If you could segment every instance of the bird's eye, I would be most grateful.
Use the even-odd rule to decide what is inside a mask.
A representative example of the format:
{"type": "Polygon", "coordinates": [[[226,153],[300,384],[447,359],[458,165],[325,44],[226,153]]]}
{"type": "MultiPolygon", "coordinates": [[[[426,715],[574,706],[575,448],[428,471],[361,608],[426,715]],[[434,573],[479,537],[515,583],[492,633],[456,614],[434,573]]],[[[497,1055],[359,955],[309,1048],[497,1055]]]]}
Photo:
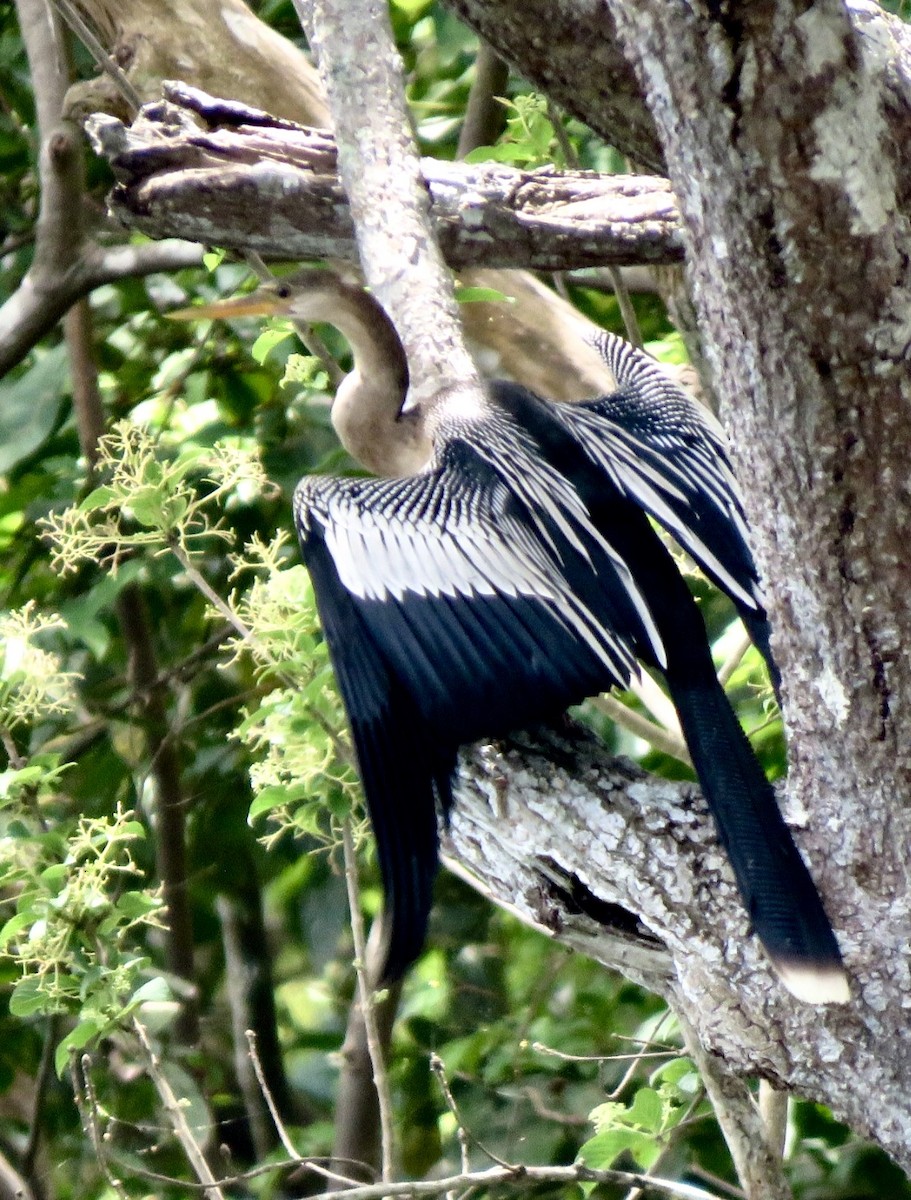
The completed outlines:
{"type": "Polygon", "coordinates": [[[278,298],[285,299],[289,298],[291,294],[291,287],[286,283],[281,283],[276,286],[275,293],[278,298]]]}

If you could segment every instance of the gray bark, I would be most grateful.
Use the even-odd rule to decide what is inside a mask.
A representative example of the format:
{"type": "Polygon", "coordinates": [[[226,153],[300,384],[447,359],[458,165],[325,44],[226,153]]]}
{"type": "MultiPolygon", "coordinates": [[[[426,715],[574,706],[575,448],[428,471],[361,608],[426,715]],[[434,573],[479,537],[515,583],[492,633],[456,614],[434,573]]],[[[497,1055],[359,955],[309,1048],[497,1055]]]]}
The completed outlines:
{"type": "MultiPolygon", "coordinates": [[[[674,957],[686,1010],[705,1043],[740,1065],[823,1100],[855,1128],[881,1142],[906,1168],[911,1162],[911,1110],[907,1101],[910,1048],[905,1016],[909,982],[908,927],[909,667],[902,649],[911,637],[908,567],[909,347],[908,109],[904,30],[867,4],[757,2],[733,7],[659,0],[631,5],[614,0],[608,5],[639,79],[684,220],[688,273],[713,388],[732,435],[765,576],[783,676],[790,750],[789,804],[807,826],[803,842],[837,928],[855,984],[855,1001],[847,1010],[780,1018],[775,990],[764,986],[742,1007],[752,988],[727,957],[708,955],[688,932],[674,957]]],[[[553,812],[535,831],[510,829],[510,842],[546,854],[558,816],[553,812]]],[[[628,881],[628,902],[648,920],[654,898],[651,870],[628,881]]],[[[615,895],[618,854],[592,891],[615,895]]],[[[573,6],[579,38],[596,37],[583,2],[573,6]]],[[[606,831],[586,841],[580,867],[590,867],[606,831]]],[[[682,895],[665,913],[672,924],[693,905],[682,895]]],[[[657,858],[664,886],[677,885],[670,862],[657,858]]],[[[650,864],[657,845],[646,823],[650,864]]]]}
{"type": "MultiPolygon", "coordinates": [[[[185,85],[167,84],[166,95],[178,105],[151,105],[129,130],[113,117],[96,116],[87,122],[96,150],[109,159],[120,180],[109,201],[115,216],[155,238],[177,236],[273,257],[357,259],[355,225],[339,176],[335,141],[328,133],[277,122],[242,106],[215,100],[185,85]],[[203,118],[212,128],[201,129],[197,118],[203,118]]],[[[420,164],[430,193],[432,221],[444,255],[452,266],[515,267],[561,270],[612,263],[671,263],[683,259],[674,199],[665,179],[646,176],[601,177],[589,172],[526,171],[491,163],[472,166],[426,159],[420,164]]]]}
{"type": "MultiPolygon", "coordinates": [[[[657,174],[664,170],[664,146],[653,114],[618,35],[614,7],[599,0],[524,0],[520,6],[500,0],[446,0],[447,5],[484,38],[518,73],[588,125],[640,166],[657,174]]],[[[847,0],[844,7],[855,31],[881,47],[884,56],[883,75],[890,124],[907,135],[911,121],[911,29],[887,13],[873,0],[847,0]]],[[[694,63],[704,64],[704,45],[694,63]]],[[[734,4],[733,21],[741,5],[734,4]]]]}

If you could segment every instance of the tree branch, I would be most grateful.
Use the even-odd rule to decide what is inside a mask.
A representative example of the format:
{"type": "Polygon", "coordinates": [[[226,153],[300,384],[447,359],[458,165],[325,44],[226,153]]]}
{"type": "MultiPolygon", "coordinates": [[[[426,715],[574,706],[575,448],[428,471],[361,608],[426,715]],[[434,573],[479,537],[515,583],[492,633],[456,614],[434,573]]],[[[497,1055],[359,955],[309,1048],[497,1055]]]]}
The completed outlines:
{"type": "Polygon", "coordinates": [[[403,68],[394,43],[388,9],[383,0],[363,0],[355,6],[334,0],[294,0],[312,46],[329,103],[338,152],[338,172],[350,206],[361,263],[366,280],[394,322],[409,360],[412,398],[418,403],[451,386],[481,390],[476,366],[463,341],[452,281],[431,228],[429,199],[404,94],[403,68]]]}
{"type": "MultiPolygon", "coordinates": [[[[527,923],[661,995],[687,1017],[711,1052],[723,1055],[736,1073],[761,1074],[781,1088],[820,1098],[862,1130],[876,1119],[854,1082],[863,1077],[890,1108],[889,1129],[877,1123],[877,1135],[900,1160],[908,1159],[904,1132],[911,1120],[901,1057],[883,1058],[867,1034],[861,1039],[862,1009],[815,1009],[790,999],[774,978],[748,928],[748,920],[696,786],[657,779],[620,760],[612,760],[592,736],[570,727],[475,748],[462,755],[456,805],[444,842],[447,864],[527,923]],[[832,1061],[844,1066],[833,1078],[832,1061]]],[[[881,908],[874,900],[851,916],[850,930],[874,929],[881,908]]],[[[841,869],[830,858],[812,857],[813,874],[825,884],[841,869]]],[[[808,840],[795,828],[797,842],[808,840]]]]}
{"type": "MultiPolygon", "coordinates": [[[[664,148],[635,73],[618,36],[611,7],[598,0],[526,0],[520,6],[502,0],[445,0],[448,5],[528,81],[596,131],[630,159],[656,174],[665,173],[664,148]],[[584,69],[580,69],[580,47],[584,47],[584,69]]],[[[870,0],[848,0],[844,6],[856,31],[881,58],[881,68],[888,93],[888,118],[897,144],[906,144],[911,128],[911,28],[870,0]]],[[[911,164],[905,163],[906,184],[911,164]]]]}
{"type": "Polygon", "coordinates": [[[225,983],[230,1011],[235,1071],[257,1158],[264,1159],[275,1148],[277,1132],[269,1109],[274,1106],[276,1118],[290,1118],[292,1111],[291,1095],[283,1063],[279,1035],[269,941],[263,915],[261,890],[253,861],[242,862],[231,894],[222,894],[217,898],[216,907],[221,927],[225,962],[225,983]]]}
{"type": "MultiPolygon", "coordinates": [[[[44,0],[19,0],[19,14],[36,88],[41,146],[41,204],[37,229],[35,258],[17,294],[32,313],[55,308],[54,287],[82,270],[85,243],[80,218],[83,208],[83,181],[81,149],[74,127],[59,123],[66,78],[59,30],[44,0]]],[[[167,736],[166,718],[160,690],[154,685],[158,672],[141,592],[133,585],[123,590],[118,599],[118,616],[130,659],[132,678],[148,714],[151,769],[157,785],[157,815],[156,845],[169,912],[168,965],[179,977],[193,983],[193,946],[186,887],[183,801],[176,752],[167,736]]],[[[104,420],[92,351],[90,313],[79,308],[68,322],[67,331],[80,442],[91,473],[104,420]]],[[[186,1041],[196,1041],[195,1002],[190,998],[183,1009],[179,1028],[186,1041]]],[[[3,321],[0,317],[0,342],[3,338],[3,321]]]]}
{"type": "Polygon", "coordinates": [[[17,290],[0,309],[0,377],[15,366],[36,343],[49,333],[72,305],[98,287],[118,280],[201,265],[204,249],[201,245],[170,239],[146,245],[128,245],[107,247],[83,246],[83,257],[69,263],[65,271],[58,266],[56,274],[48,274],[41,289],[27,275],[17,290]]]}
{"type": "Polygon", "coordinates": [[[748,1200],[792,1200],[793,1194],[785,1176],[781,1154],[773,1149],[768,1130],[746,1082],[732,1071],[724,1059],[709,1053],[685,1015],[678,1011],[677,1015],[686,1048],[696,1065],[733,1160],[738,1177],[748,1200]]]}
{"type": "MultiPolygon", "coordinates": [[[[116,218],[154,237],[178,236],[272,257],[356,259],[354,228],[337,172],[336,144],[329,134],[278,121],[236,104],[216,100],[184,85],[168,84],[165,90],[173,104],[148,106],[129,130],[111,116],[90,119],[87,126],[97,151],[109,160],[120,181],[110,200],[116,218]],[[203,131],[191,114],[210,123],[203,131]]],[[[682,258],[674,200],[665,180],[644,176],[598,176],[589,172],[525,171],[492,163],[474,165],[423,159],[420,166],[431,194],[433,227],[448,261],[459,268],[474,265],[560,270],[610,263],[670,263],[682,258]]]]}
{"type": "Polygon", "coordinates": [[[474,77],[470,90],[463,123],[460,133],[456,155],[460,160],[477,147],[489,145],[496,141],[505,124],[506,110],[500,99],[506,91],[509,75],[509,67],[486,42],[480,41],[476,55],[474,77]]]}

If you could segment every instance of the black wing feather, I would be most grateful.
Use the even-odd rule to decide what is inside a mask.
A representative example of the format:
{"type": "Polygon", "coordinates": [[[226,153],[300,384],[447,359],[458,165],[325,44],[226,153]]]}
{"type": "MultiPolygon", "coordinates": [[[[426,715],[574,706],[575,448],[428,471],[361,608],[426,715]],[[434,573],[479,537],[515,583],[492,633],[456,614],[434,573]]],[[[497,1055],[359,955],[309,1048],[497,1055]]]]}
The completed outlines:
{"type": "Polygon", "coordinates": [[[436,803],[450,807],[450,779],[455,766],[455,746],[449,752],[428,735],[411,696],[390,672],[348,591],[344,588],[318,529],[312,530],[304,545],[304,558],[310,572],[322,624],[350,724],[380,862],[387,907],[382,977],[389,980],[399,977],[418,954],[424,941],[438,859],[436,803]]]}
{"type": "Polygon", "coordinates": [[[458,746],[558,715],[587,696],[628,680],[636,646],[647,637],[594,529],[577,531],[589,557],[572,548],[559,528],[547,528],[553,544],[546,552],[529,532],[522,509],[496,472],[465,447],[450,447],[445,467],[427,475],[393,481],[308,478],[299,486],[295,506],[304,559],[312,576],[319,611],[351,726],[379,855],[388,908],[386,977],[399,975],[419,951],[426,927],[437,860],[437,808],[447,813],[451,804],[451,778],[458,746]],[[589,644],[578,630],[588,612],[589,644]],[[605,611],[614,618],[616,628],[601,628],[605,611]],[[574,586],[561,577],[575,563],[574,586]],[[457,525],[458,536],[443,537],[457,525]],[[596,653],[597,638],[607,647],[596,653]]]}
{"type": "Polygon", "coordinates": [[[586,453],[607,471],[620,490],[662,524],[691,555],[710,579],[731,597],[753,641],[765,658],[776,693],[780,693],[780,674],[771,652],[769,627],[755,565],[749,546],[744,512],[722,430],[707,411],[675,384],[650,356],[610,333],[602,332],[594,343],[613,371],[619,388],[615,393],[591,402],[559,407],[559,417],[574,431],[586,453]]]}

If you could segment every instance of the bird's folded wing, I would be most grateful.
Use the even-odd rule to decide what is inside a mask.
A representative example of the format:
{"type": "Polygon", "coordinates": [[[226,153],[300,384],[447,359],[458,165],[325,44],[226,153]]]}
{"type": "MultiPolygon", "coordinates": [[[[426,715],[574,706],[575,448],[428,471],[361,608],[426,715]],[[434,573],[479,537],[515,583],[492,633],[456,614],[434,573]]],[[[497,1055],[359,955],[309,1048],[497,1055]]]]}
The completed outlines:
{"type": "Polygon", "coordinates": [[[552,528],[553,545],[546,544],[532,520],[491,468],[464,449],[450,453],[460,458],[426,474],[401,480],[307,479],[298,490],[297,511],[306,558],[308,541],[322,540],[342,585],[388,667],[436,728],[451,728],[454,745],[538,720],[613,684],[625,684],[637,668],[633,649],[642,629],[639,608],[645,608],[632,583],[604,549],[599,535],[578,526],[585,554],[569,548],[552,528]]]}
{"type": "Polygon", "coordinates": [[[559,406],[558,413],[565,426],[574,432],[589,458],[600,466],[615,485],[663,525],[700,566],[739,605],[751,611],[761,607],[761,597],[738,487],[732,472],[723,433],[714,418],[671,381],[651,357],[607,333],[597,343],[616,377],[619,391],[590,403],[559,406]]]}

